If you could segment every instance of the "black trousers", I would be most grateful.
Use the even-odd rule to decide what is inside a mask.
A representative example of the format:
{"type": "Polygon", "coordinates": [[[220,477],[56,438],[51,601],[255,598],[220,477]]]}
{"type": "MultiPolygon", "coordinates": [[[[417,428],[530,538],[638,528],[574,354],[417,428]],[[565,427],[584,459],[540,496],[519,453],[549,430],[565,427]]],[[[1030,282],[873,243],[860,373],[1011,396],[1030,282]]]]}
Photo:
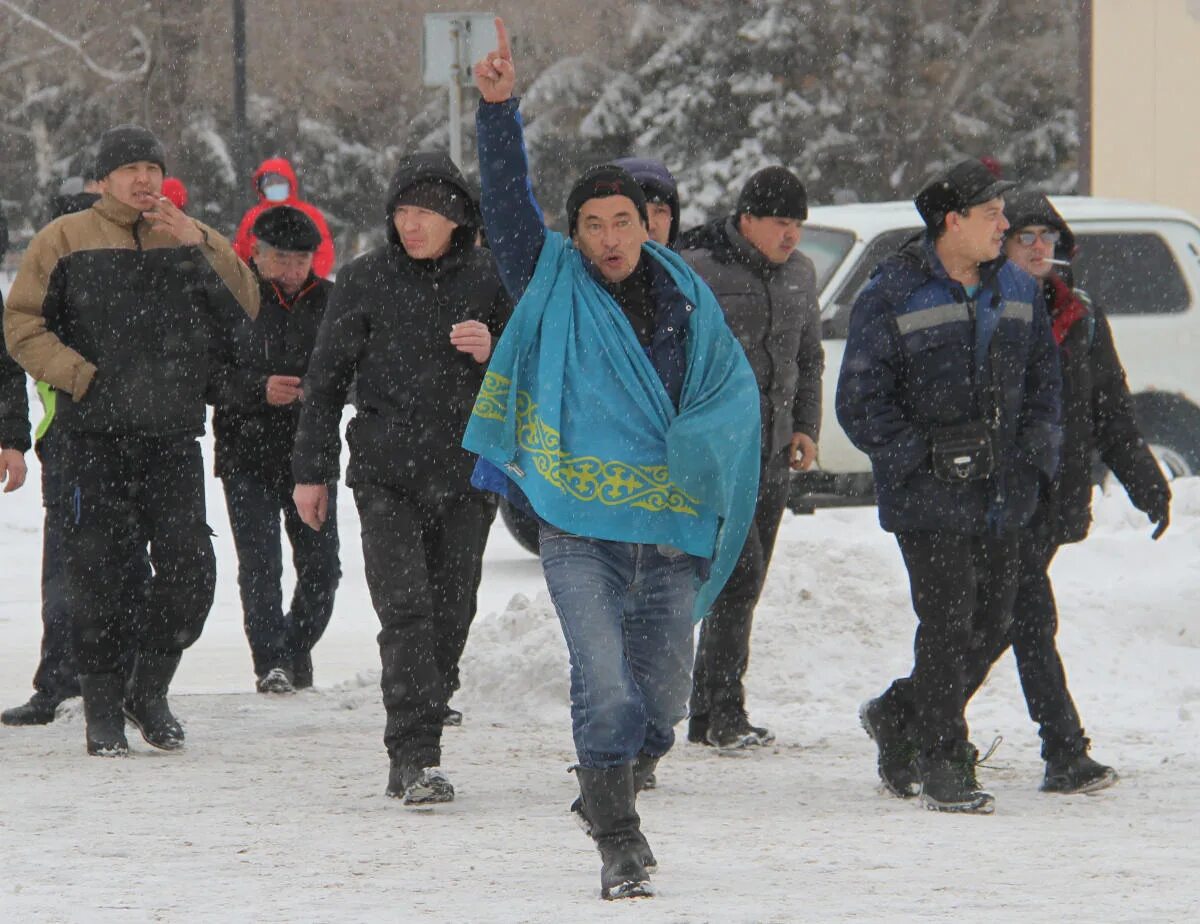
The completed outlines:
{"type": "Polygon", "coordinates": [[[199,443],[192,437],[157,438],[66,434],[59,515],[63,528],[64,569],[67,581],[67,604],[72,616],[73,638],[80,674],[120,672],[123,646],[131,644],[139,650],[171,652],[184,650],[199,638],[212,603],[215,586],[215,559],[205,515],[203,464],[199,443]],[[132,605],[122,586],[130,562],[147,557],[153,570],[139,605],[132,605]]]}
{"type": "Polygon", "coordinates": [[[256,675],[262,677],[277,666],[291,671],[295,659],[311,651],[327,627],[332,614],[336,589],[340,580],[339,543],[336,514],[336,485],[330,488],[328,518],[319,532],[304,524],[294,506],[290,488],[274,485],[249,475],[229,475],[222,479],[238,562],[238,581],[246,634],[250,646],[256,675]],[[289,609],[284,613],[282,587],[283,560],[280,525],[280,516],[291,546],[296,579],[289,609]]]}
{"type": "Polygon", "coordinates": [[[741,553],[728,581],[701,626],[693,673],[692,695],[689,708],[692,724],[704,723],[711,710],[735,712],[744,708],[744,676],[748,666],[753,615],[765,581],[788,496],[790,484],[787,452],[775,456],[762,466],[753,522],[741,553]]]}
{"type": "MultiPolygon", "coordinates": [[[[52,429],[37,442],[37,453],[41,464],[43,501],[46,508],[43,529],[43,550],[41,570],[42,618],[43,629],[39,663],[33,679],[34,690],[54,703],[80,695],[79,672],[72,639],[72,624],[65,568],[63,494],[63,435],[52,429]]],[[[144,605],[151,575],[149,559],[144,549],[127,562],[122,577],[123,608],[131,612],[144,605]]],[[[136,651],[130,638],[122,642],[123,658],[127,672],[131,668],[136,651]]]]}
{"type": "Polygon", "coordinates": [[[476,493],[414,497],[381,485],[359,485],[353,489],[360,516],[366,577],[373,604],[382,627],[378,637],[382,667],[381,686],[387,716],[384,739],[391,761],[415,768],[438,766],[441,756],[441,735],[446,704],[458,684],[458,665],[475,612],[484,549],[496,506],[488,495],[476,493]]]}
{"type": "Polygon", "coordinates": [[[1006,640],[1017,587],[1017,533],[983,537],[936,531],[910,531],[895,534],[909,575],[912,601],[919,622],[914,643],[914,665],[910,676],[895,681],[882,697],[889,711],[914,738],[927,758],[949,755],[956,745],[969,739],[964,713],[980,652],[992,650],[1006,640]]]}
{"type": "Polygon", "coordinates": [[[991,640],[990,646],[978,651],[969,665],[966,694],[968,701],[983,683],[991,667],[1011,644],[1031,719],[1038,724],[1043,743],[1042,756],[1046,759],[1072,755],[1086,748],[1080,717],[1068,689],[1066,676],[1056,643],[1058,616],[1048,569],[1059,547],[1034,531],[1022,534],[1019,550],[1018,587],[1009,631],[1005,637],[991,640]]]}

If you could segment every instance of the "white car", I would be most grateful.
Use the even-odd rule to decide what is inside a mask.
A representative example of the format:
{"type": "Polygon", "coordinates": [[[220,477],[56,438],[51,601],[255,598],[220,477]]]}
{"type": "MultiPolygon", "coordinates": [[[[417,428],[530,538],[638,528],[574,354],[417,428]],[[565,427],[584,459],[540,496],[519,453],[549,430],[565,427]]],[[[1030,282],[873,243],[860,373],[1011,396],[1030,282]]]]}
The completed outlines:
{"type": "MultiPolygon", "coordinates": [[[[1108,315],[1133,394],[1138,422],[1169,478],[1200,474],[1200,223],[1186,212],[1156,205],[1109,199],[1067,196],[1050,198],[1076,235],[1075,280],[1108,315]]],[[[793,476],[792,509],[810,509],[815,506],[874,502],[869,460],[851,444],[837,422],[834,408],[837,382],[851,307],[877,264],[923,227],[915,207],[908,201],[811,208],[800,247],[816,264],[826,360],[819,470],[793,476]]]]}

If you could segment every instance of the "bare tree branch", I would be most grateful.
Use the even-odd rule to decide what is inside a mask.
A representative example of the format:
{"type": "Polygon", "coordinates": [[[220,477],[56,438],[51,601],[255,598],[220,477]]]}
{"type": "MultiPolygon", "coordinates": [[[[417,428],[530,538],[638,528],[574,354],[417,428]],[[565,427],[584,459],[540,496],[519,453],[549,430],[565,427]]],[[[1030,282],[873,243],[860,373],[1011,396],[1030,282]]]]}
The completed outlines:
{"type": "Polygon", "coordinates": [[[149,43],[143,32],[136,26],[129,26],[129,30],[141,52],[143,62],[133,71],[121,71],[107,68],[95,61],[83,47],[83,41],[74,39],[55,29],[49,24],[25,11],[9,0],[0,0],[0,8],[6,9],[23,21],[50,35],[55,41],[73,51],[88,68],[99,76],[114,82],[128,81],[145,75],[148,70],[151,58],[149,43]]]}

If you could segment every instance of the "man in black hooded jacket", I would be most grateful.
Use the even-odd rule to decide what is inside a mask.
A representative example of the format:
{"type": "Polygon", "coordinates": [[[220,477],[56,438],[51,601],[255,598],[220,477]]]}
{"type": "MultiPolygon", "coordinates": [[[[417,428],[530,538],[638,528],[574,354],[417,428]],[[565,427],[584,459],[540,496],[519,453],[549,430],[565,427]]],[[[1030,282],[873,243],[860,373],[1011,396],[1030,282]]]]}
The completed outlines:
{"type": "Polygon", "coordinates": [[[464,177],[445,154],[415,154],[402,160],[391,183],[386,206],[388,242],[342,268],[303,385],[305,397],[293,457],[296,507],[307,524],[319,529],[327,514],[328,486],[339,477],[339,422],[351,380],[356,377],[357,413],[347,432],[350,454],[347,478],[360,513],[367,582],[380,623],[381,684],[387,720],[384,738],[391,764],[387,793],[410,804],[451,801],[454,789],[440,769],[441,737],[449,697],[457,685],[458,662],[473,618],[483,551],[495,507],[489,496],[469,486],[475,457],[461,448],[462,433],[483,380],[487,360],[511,308],[490,254],[474,244],[481,219],[464,177]]]}
{"type": "Polygon", "coordinates": [[[1111,329],[1103,311],[1072,285],[1069,261],[1075,252],[1074,237],[1069,226],[1043,193],[1029,189],[1006,198],[1005,215],[1010,225],[1004,250],[1011,261],[1040,281],[1059,354],[1063,378],[1063,445],[1060,465],[1053,481],[1043,484],[1036,514],[1020,539],[1017,594],[1008,635],[978,652],[967,669],[967,698],[980,687],[990,668],[1011,644],[1030,715],[1039,726],[1045,770],[1041,790],[1056,793],[1094,792],[1117,782],[1117,772],[1092,758],[1055,641],[1059,621],[1048,569],[1060,545],[1082,541],[1090,530],[1094,456],[1096,452],[1124,486],[1132,503],[1157,525],[1152,537],[1158,540],[1169,524],[1170,487],[1138,428],[1124,370],[1115,348],[1111,329]]]}

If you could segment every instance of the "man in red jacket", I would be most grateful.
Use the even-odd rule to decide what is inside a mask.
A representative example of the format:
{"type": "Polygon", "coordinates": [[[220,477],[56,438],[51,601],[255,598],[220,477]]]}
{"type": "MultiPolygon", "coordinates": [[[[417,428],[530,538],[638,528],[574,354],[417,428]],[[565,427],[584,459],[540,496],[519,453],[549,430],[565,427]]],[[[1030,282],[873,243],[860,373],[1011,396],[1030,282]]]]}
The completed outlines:
{"type": "Polygon", "coordinates": [[[299,198],[298,182],[293,167],[285,157],[268,158],[258,167],[253,176],[253,184],[260,201],[247,211],[241,221],[233,243],[235,252],[247,263],[252,259],[255,240],[252,229],[257,218],[266,210],[279,205],[286,205],[304,212],[316,225],[321,237],[321,242],[314,256],[313,271],[318,276],[324,278],[333,270],[335,263],[335,254],[331,235],[323,214],[317,207],[299,198]]]}

